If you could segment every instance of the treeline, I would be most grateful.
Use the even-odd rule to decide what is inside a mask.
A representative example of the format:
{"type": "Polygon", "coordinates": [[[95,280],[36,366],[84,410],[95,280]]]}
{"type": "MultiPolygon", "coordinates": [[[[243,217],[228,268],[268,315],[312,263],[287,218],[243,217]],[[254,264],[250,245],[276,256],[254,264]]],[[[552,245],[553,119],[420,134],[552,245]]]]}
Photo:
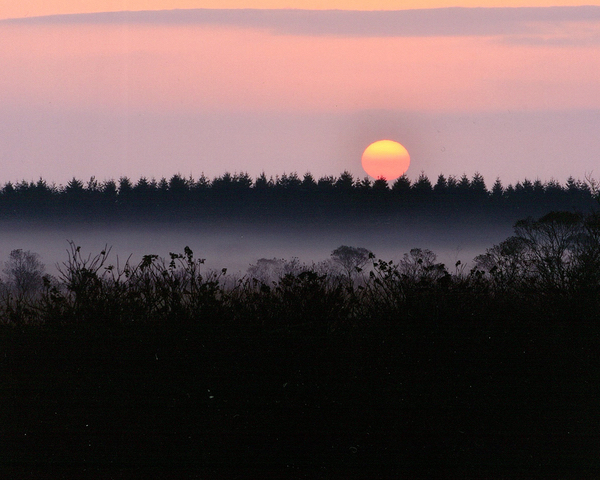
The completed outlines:
{"type": "Polygon", "coordinates": [[[525,209],[534,206],[539,214],[552,210],[588,210],[598,196],[597,185],[593,180],[581,181],[570,177],[564,185],[555,180],[546,182],[526,180],[504,187],[499,178],[488,188],[482,175],[477,173],[471,178],[439,175],[434,183],[422,172],[414,182],[404,175],[391,183],[382,178],[372,181],[367,177],[360,179],[345,171],[339,177],[327,176],[316,179],[308,172],[301,178],[295,173],[268,178],[264,173],[254,180],[248,173],[224,174],[211,180],[203,175],[197,179],[176,174],[169,179],[163,178],[159,180],[142,177],[135,182],[126,177],[101,182],[93,177],[87,182],[74,178],[65,185],[50,184],[43,179],[33,182],[6,183],[0,190],[0,218],[30,217],[99,218],[145,218],[150,219],[177,214],[178,218],[207,218],[228,215],[293,215],[326,216],[338,213],[361,212],[373,213],[373,206],[381,213],[398,211],[407,206],[427,208],[449,207],[474,208],[490,206],[511,209],[525,209]]]}
{"type": "Polygon", "coordinates": [[[474,258],[474,267],[466,272],[459,262],[449,269],[429,250],[413,249],[397,264],[378,259],[365,248],[342,246],[333,251],[329,261],[309,265],[293,260],[289,262],[263,259],[249,269],[247,275],[240,279],[227,277],[226,270],[204,272],[202,259],[197,259],[187,246],[182,254],[171,253],[168,260],[147,254],[139,264],[109,265],[107,249],[94,257],[82,255],[80,248],[71,242],[70,258],[61,266],[58,278],[43,274],[43,267],[34,253],[14,250],[4,272],[8,277],[0,283],[0,321],[7,323],[119,323],[156,321],[229,324],[252,329],[305,328],[328,331],[392,322],[467,322],[551,320],[597,321],[600,303],[600,213],[585,215],[568,212],[551,212],[537,220],[530,218],[518,221],[514,227],[515,235],[474,258]]]}

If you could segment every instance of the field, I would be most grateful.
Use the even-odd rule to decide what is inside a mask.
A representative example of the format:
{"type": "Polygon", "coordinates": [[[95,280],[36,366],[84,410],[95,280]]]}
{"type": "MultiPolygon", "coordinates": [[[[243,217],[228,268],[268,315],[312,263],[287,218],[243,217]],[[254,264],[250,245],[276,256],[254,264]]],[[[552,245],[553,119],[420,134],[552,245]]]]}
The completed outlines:
{"type": "Polygon", "coordinates": [[[516,222],[514,235],[475,259],[475,265],[468,273],[457,264],[451,273],[429,250],[413,249],[397,264],[376,259],[367,249],[343,246],[335,250],[329,263],[315,265],[269,260],[249,271],[249,276],[231,283],[223,272],[205,272],[189,247],[167,260],[148,254],[139,265],[106,266],[107,251],[86,259],[74,244],[59,278],[42,277],[34,253],[13,251],[0,292],[0,469],[10,478],[416,478],[592,478],[600,474],[600,321],[600,241],[598,216],[555,211],[539,219],[516,222]]]}
{"type": "Polygon", "coordinates": [[[7,478],[235,478],[258,476],[267,478],[410,478],[419,473],[438,478],[591,478],[600,472],[598,432],[600,412],[598,325],[555,324],[439,326],[413,324],[379,330],[369,328],[354,334],[318,335],[311,331],[247,333],[220,328],[163,326],[27,328],[2,329],[1,466],[7,478]]]}

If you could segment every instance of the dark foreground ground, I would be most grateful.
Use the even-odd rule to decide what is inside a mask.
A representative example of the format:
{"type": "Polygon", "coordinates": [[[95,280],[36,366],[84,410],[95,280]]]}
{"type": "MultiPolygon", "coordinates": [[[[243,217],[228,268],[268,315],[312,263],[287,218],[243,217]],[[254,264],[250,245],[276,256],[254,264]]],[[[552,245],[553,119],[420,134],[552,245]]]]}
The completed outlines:
{"type": "Polygon", "coordinates": [[[245,333],[217,328],[146,326],[1,328],[0,335],[0,475],[4,478],[58,479],[63,478],[417,478],[562,478],[594,478],[600,474],[600,327],[586,325],[422,326],[321,336],[310,332],[245,333]]]}

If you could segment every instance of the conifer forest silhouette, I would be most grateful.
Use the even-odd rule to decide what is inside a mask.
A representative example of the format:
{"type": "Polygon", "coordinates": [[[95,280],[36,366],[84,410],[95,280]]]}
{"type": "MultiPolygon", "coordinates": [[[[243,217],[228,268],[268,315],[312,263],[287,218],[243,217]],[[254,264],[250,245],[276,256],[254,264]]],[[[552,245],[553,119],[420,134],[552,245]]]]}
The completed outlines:
{"type": "Polygon", "coordinates": [[[422,172],[414,182],[405,175],[390,183],[382,177],[373,181],[367,177],[360,179],[345,171],[337,177],[327,176],[316,179],[308,172],[302,178],[294,173],[267,178],[264,173],[254,179],[247,173],[226,173],[211,180],[203,175],[197,179],[176,174],[169,179],[163,178],[159,180],[142,177],[135,182],[125,176],[115,180],[99,181],[93,177],[87,183],[74,177],[65,185],[49,184],[46,180],[9,182],[0,189],[0,218],[75,219],[80,218],[90,221],[105,219],[179,220],[220,218],[225,215],[229,218],[279,218],[292,217],[324,219],[344,215],[360,216],[402,212],[409,208],[429,213],[483,209],[491,209],[497,212],[526,211],[539,215],[554,210],[588,210],[594,202],[596,183],[568,178],[564,185],[554,179],[546,182],[526,180],[504,186],[499,178],[488,188],[483,177],[477,173],[471,178],[439,175],[434,183],[422,172]]]}

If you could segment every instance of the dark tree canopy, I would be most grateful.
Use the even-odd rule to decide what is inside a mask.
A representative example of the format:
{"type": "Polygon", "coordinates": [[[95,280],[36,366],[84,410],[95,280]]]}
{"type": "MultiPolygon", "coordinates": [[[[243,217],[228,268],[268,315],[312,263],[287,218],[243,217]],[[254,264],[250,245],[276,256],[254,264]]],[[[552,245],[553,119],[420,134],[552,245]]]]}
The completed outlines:
{"type": "Polygon", "coordinates": [[[384,179],[356,178],[347,170],[338,176],[322,176],[317,181],[309,171],[301,177],[295,172],[269,178],[264,172],[254,179],[246,172],[233,173],[227,172],[211,180],[202,174],[198,179],[177,174],[167,178],[154,179],[142,176],[136,182],[127,177],[98,181],[94,176],[86,182],[74,177],[65,185],[49,185],[44,179],[5,183],[0,190],[0,218],[30,217],[35,218],[74,218],[92,215],[96,218],[130,217],[151,219],[161,217],[189,219],[193,218],[259,215],[264,217],[283,216],[294,217],[301,216],[362,215],[387,214],[404,211],[407,207],[425,209],[432,208],[453,209],[456,214],[463,208],[493,208],[522,210],[531,214],[540,215],[551,210],[589,210],[597,205],[598,189],[590,187],[590,180],[582,181],[569,177],[564,185],[553,179],[547,182],[525,179],[505,188],[498,177],[489,191],[482,175],[476,172],[470,180],[465,173],[459,178],[439,174],[434,185],[423,171],[413,182],[404,174],[391,183],[384,179]]]}

